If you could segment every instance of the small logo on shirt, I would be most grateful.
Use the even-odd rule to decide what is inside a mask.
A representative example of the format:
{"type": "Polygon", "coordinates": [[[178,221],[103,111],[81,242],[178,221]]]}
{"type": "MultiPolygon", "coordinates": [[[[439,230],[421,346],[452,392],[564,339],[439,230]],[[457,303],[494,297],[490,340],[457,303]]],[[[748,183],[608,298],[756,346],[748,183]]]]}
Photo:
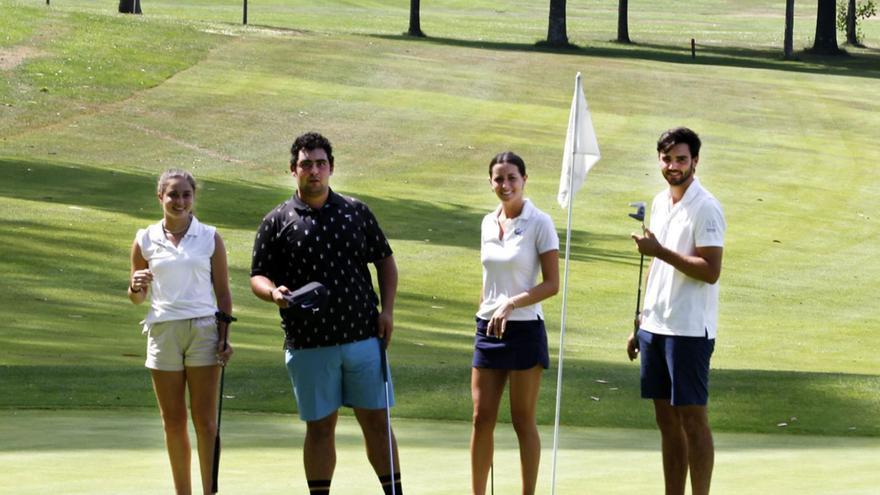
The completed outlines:
{"type": "Polygon", "coordinates": [[[514,234],[517,235],[522,235],[523,233],[523,229],[521,228],[517,228],[514,230],[514,234]]]}

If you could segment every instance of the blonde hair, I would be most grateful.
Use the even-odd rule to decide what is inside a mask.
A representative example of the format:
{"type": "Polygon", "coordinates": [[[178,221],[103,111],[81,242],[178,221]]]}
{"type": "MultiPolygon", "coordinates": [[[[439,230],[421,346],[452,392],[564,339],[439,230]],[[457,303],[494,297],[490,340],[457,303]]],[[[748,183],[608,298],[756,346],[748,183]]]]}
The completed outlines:
{"type": "Polygon", "coordinates": [[[182,169],[173,168],[167,170],[160,175],[157,185],[157,192],[160,196],[163,195],[169,181],[173,179],[181,178],[186,180],[192,188],[194,194],[197,187],[195,179],[191,173],[182,169]]]}

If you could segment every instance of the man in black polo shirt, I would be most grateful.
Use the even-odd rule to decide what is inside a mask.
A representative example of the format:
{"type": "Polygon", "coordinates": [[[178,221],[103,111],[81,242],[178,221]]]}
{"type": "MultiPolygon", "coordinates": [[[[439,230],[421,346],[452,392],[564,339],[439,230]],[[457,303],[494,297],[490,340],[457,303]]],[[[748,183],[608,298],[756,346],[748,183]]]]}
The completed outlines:
{"type": "MultiPolygon", "coordinates": [[[[286,363],[293,386],[300,417],[307,425],[303,456],[306,475],[311,495],[329,493],[336,458],[334,438],[339,406],[352,407],[364,433],[368,457],[386,493],[402,494],[396,443],[392,435],[394,458],[393,481],[385,409],[385,388],[380,362],[380,338],[389,343],[393,329],[393,308],[397,285],[397,270],[391,249],[373,214],[365,204],[353,198],[340,196],[329,188],[329,179],[335,169],[331,143],[318,133],[307,133],[296,138],[291,149],[290,171],[297,184],[296,194],[266,214],[256,235],[251,272],[251,287],[257,297],[276,304],[280,309],[285,338],[286,363]],[[305,314],[289,308],[287,299],[293,291],[311,282],[319,282],[327,288],[328,298],[316,312],[305,314]],[[381,299],[381,312],[368,267],[369,262],[375,264],[381,299]]],[[[393,389],[388,400],[393,404],[393,389]]]]}

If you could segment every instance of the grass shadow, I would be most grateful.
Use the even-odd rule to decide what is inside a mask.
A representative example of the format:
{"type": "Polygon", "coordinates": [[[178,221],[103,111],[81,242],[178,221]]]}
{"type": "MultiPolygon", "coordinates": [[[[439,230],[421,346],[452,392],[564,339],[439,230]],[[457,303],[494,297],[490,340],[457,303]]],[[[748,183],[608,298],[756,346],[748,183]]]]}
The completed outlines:
{"type": "Polygon", "coordinates": [[[657,62],[696,65],[706,65],[835,75],[880,78],[880,52],[864,48],[858,53],[830,56],[814,55],[804,51],[797,54],[797,60],[785,61],[781,49],[730,47],[697,44],[696,57],[691,56],[690,46],[654,43],[610,44],[602,46],[570,46],[557,48],[544,44],[498,42],[439,37],[417,38],[401,35],[376,35],[369,36],[395,41],[403,41],[490,50],[550,53],[575,56],[588,56],[604,58],[625,58],[657,62]]]}

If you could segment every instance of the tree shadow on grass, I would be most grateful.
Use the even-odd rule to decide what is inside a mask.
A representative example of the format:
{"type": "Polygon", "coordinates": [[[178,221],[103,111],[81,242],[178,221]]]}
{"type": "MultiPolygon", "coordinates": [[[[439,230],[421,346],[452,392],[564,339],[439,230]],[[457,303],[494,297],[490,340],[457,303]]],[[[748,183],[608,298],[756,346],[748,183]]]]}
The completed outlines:
{"type": "MultiPolygon", "coordinates": [[[[0,158],[0,168],[3,172],[3,180],[0,184],[0,197],[89,208],[125,215],[134,218],[129,226],[121,223],[106,226],[104,232],[116,230],[126,239],[132,238],[136,230],[161,219],[161,211],[155,195],[156,177],[145,173],[94,167],[80,164],[20,159],[0,158]]],[[[463,248],[479,251],[479,225],[487,212],[466,204],[362,195],[355,191],[352,195],[367,203],[374,212],[389,238],[463,248]]],[[[255,231],[264,215],[273,207],[290,197],[294,189],[267,186],[251,182],[215,180],[196,176],[200,188],[195,210],[200,219],[223,230],[228,228],[255,231]]],[[[611,240],[609,236],[601,237],[589,232],[574,230],[572,234],[572,259],[579,261],[629,262],[631,255],[590,247],[591,242],[611,240]]],[[[101,246],[81,246],[86,249],[101,246]]],[[[564,239],[564,230],[559,236],[564,239]]]]}
{"type": "Polygon", "coordinates": [[[542,44],[482,41],[439,37],[415,38],[403,35],[370,35],[382,39],[492,50],[549,53],[564,55],[609,58],[624,58],[669,63],[745,68],[864,77],[880,78],[880,52],[871,51],[839,56],[821,56],[803,52],[799,53],[797,60],[787,61],[782,58],[782,49],[730,47],[697,44],[696,57],[692,58],[689,44],[676,45],[650,43],[612,44],[601,46],[570,47],[556,48],[542,44]]]}

